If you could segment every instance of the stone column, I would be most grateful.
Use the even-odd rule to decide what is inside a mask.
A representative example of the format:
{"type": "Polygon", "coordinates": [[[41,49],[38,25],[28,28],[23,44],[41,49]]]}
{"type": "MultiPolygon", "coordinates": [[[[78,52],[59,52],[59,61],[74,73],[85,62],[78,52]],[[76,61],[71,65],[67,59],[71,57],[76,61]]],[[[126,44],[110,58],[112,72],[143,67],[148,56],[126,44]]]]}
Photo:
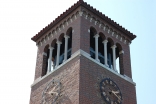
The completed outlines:
{"type": "Polygon", "coordinates": [[[98,39],[99,35],[97,34],[94,36],[95,40],[95,59],[96,61],[100,61],[98,58],[98,39]]]}
{"type": "Polygon", "coordinates": [[[48,64],[48,68],[47,73],[51,71],[51,63],[53,50],[54,48],[53,47],[49,47],[50,52],[49,55],[48,64]]]}
{"type": "Polygon", "coordinates": [[[59,64],[60,51],[60,47],[62,43],[63,42],[57,41],[57,53],[56,66],[55,66],[56,68],[59,64]]]}
{"type": "Polygon", "coordinates": [[[67,35],[64,36],[65,40],[65,45],[64,54],[64,58],[63,62],[65,62],[67,60],[67,56],[68,44],[68,40],[69,36],[67,35]]]}
{"type": "Polygon", "coordinates": [[[105,40],[102,42],[104,45],[104,58],[105,66],[107,66],[108,68],[107,57],[107,42],[109,41],[105,40]]]}
{"type": "Polygon", "coordinates": [[[113,67],[114,71],[116,71],[117,73],[116,66],[116,45],[114,45],[110,48],[112,48],[113,60],[113,67]]]}

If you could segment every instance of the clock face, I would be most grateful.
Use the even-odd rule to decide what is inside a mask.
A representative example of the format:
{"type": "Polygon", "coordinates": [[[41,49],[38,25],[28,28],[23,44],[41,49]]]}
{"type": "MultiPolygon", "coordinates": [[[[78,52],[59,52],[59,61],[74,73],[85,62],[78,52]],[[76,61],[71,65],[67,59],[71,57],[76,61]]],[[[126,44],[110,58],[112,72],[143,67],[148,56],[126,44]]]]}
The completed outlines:
{"type": "Polygon", "coordinates": [[[119,88],[115,82],[109,78],[107,78],[103,79],[100,83],[100,89],[102,97],[102,99],[103,97],[105,101],[109,104],[122,104],[122,96],[121,92],[119,88]]]}
{"type": "Polygon", "coordinates": [[[61,85],[60,81],[56,80],[58,81],[52,80],[45,88],[42,95],[42,104],[55,104],[57,101],[59,95],[60,97],[60,93],[61,85]]]}

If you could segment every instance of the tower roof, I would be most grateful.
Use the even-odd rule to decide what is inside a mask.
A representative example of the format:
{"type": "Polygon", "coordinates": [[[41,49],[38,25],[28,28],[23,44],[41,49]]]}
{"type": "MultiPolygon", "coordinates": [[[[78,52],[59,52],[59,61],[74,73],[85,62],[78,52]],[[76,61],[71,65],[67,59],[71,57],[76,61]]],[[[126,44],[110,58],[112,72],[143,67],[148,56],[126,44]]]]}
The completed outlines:
{"type": "Polygon", "coordinates": [[[135,36],[137,35],[135,35],[123,27],[121,26],[117,23],[106,16],[91,6],[82,0],[79,0],[78,2],[73,5],[67,10],[64,12],[49,24],[41,30],[36,35],[31,38],[31,40],[35,41],[35,42],[48,31],[53,27],[61,20],[64,18],[73,11],[80,6],[82,6],[86,8],[91,11],[104,20],[110,24],[118,29],[124,33],[132,40],[137,37],[135,36]]]}

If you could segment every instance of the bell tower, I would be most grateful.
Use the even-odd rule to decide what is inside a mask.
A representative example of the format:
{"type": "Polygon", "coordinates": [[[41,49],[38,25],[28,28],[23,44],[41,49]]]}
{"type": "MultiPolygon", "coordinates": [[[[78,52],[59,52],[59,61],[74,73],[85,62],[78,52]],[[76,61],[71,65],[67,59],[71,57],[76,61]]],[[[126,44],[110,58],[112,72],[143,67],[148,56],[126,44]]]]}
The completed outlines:
{"type": "Polygon", "coordinates": [[[133,82],[132,77],[130,55],[130,45],[132,41],[136,36],[97,10],[92,7],[88,4],[82,0],[79,1],[59,16],[52,22],[33,37],[31,38],[36,44],[38,48],[37,55],[35,74],[34,81],[31,87],[30,104],[137,104],[136,97],[135,82],[133,82]]]}

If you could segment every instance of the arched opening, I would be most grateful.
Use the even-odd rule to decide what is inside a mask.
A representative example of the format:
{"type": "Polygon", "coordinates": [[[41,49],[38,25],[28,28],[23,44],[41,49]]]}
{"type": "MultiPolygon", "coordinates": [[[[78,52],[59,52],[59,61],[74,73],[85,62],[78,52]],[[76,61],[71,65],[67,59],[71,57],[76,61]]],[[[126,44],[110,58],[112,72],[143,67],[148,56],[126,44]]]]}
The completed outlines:
{"type": "Polygon", "coordinates": [[[108,67],[112,69],[113,69],[113,59],[112,48],[111,48],[114,44],[113,40],[110,38],[108,38],[107,49],[107,59],[108,67]]]}
{"type": "Polygon", "coordinates": [[[99,33],[100,38],[99,36],[98,41],[98,58],[100,61],[100,63],[105,64],[104,61],[104,46],[103,42],[105,38],[104,34],[103,33],[99,33]]]}
{"type": "Polygon", "coordinates": [[[95,40],[94,35],[98,34],[97,33],[96,29],[92,27],[90,29],[90,54],[93,59],[95,59],[95,40]]]}
{"type": "Polygon", "coordinates": [[[116,69],[119,74],[120,72],[119,59],[119,47],[116,47],[116,69]]]}
{"type": "Polygon", "coordinates": [[[51,71],[53,71],[55,67],[56,63],[57,49],[56,39],[54,39],[51,44],[52,49],[53,48],[52,52],[51,65],[51,71]]]}
{"type": "Polygon", "coordinates": [[[41,77],[42,76],[46,75],[48,68],[48,64],[49,50],[49,45],[46,45],[44,49],[43,58],[42,71],[41,77]]]}
{"type": "Polygon", "coordinates": [[[61,41],[60,52],[59,61],[59,65],[63,63],[64,57],[64,53],[65,45],[65,41],[64,34],[61,34],[59,38],[60,43],[61,41]]]}
{"type": "Polygon", "coordinates": [[[55,65],[56,67],[61,64],[65,61],[71,57],[72,43],[72,28],[71,27],[67,30],[66,35],[63,33],[59,36],[58,40],[57,45],[53,46],[55,47],[54,54],[55,56],[52,57],[55,58],[55,65]],[[58,48],[60,49],[56,49],[56,47],[58,48]]]}
{"type": "Polygon", "coordinates": [[[123,75],[124,74],[123,63],[123,55],[122,46],[118,43],[115,45],[117,46],[116,49],[116,61],[117,71],[121,74],[123,75]]]}
{"type": "Polygon", "coordinates": [[[66,35],[69,36],[68,43],[67,54],[67,58],[68,60],[71,56],[72,52],[72,27],[71,27],[67,30],[66,35]]]}

